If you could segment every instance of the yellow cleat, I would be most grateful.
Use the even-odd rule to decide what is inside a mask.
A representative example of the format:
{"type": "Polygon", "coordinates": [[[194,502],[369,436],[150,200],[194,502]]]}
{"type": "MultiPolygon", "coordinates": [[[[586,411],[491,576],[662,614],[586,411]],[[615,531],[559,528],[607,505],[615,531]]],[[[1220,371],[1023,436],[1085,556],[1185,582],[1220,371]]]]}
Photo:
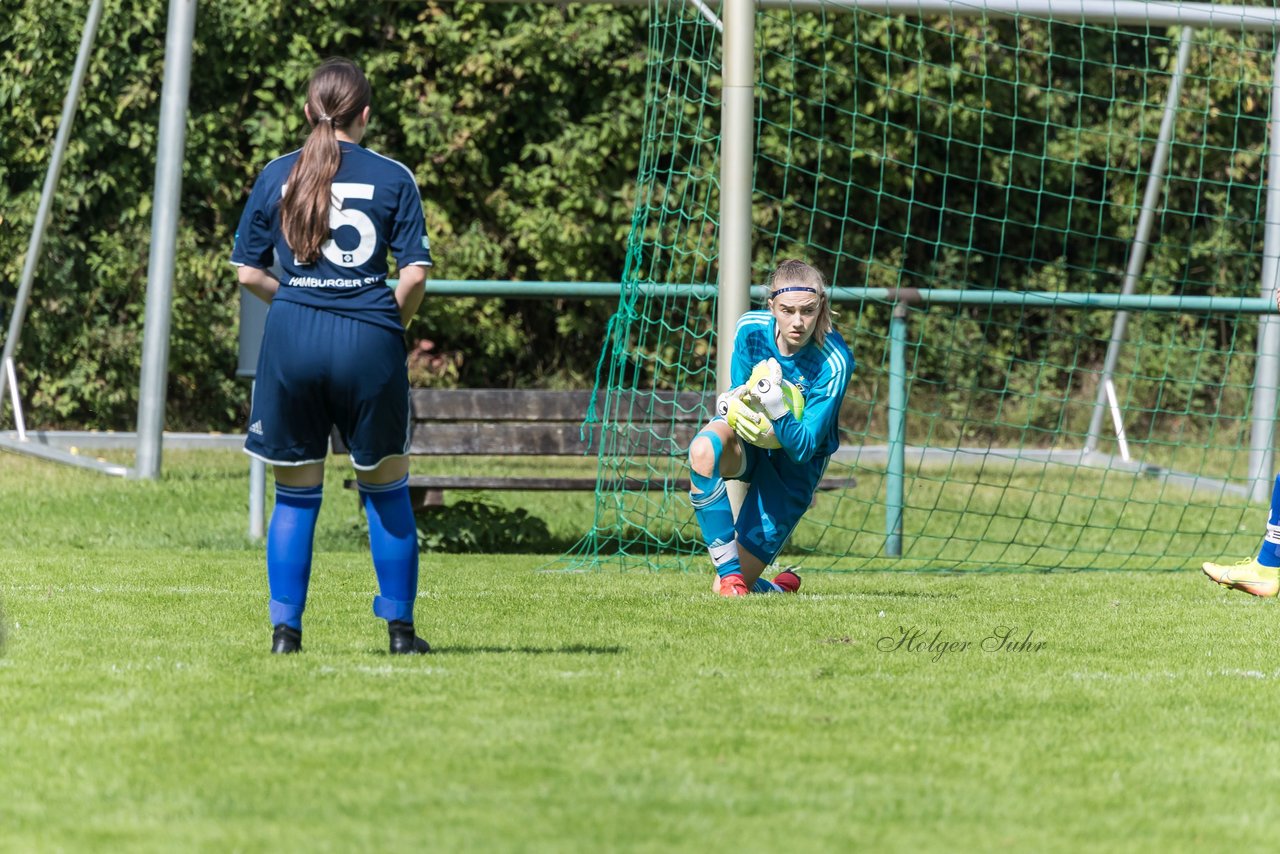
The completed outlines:
{"type": "Polygon", "coordinates": [[[1202,563],[1202,570],[1210,579],[1222,586],[1260,597],[1275,597],[1280,590],[1280,569],[1262,565],[1254,558],[1247,558],[1234,564],[1219,564],[1208,562],[1202,563]]]}

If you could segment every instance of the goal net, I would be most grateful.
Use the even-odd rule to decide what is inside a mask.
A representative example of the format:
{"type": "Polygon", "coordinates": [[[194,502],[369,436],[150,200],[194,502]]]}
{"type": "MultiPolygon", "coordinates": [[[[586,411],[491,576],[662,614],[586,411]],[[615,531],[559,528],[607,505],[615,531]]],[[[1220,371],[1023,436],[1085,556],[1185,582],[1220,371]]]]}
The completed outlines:
{"type": "MultiPolygon", "coordinates": [[[[817,265],[836,288],[836,322],[858,361],[841,416],[842,445],[827,473],[857,484],[819,495],[777,562],[815,569],[1180,569],[1204,559],[1251,554],[1265,520],[1252,497],[1270,492],[1271,472],[1249,472],[1259,332],[1275,320],[1262,309],[1268,130],[1276,40],[1271,32],[980,14],[956,4],[951,13],[908,17],[847,8],[761,8],[755,17],[753,308],[774,263],[793,256],[817,265]]],[[[717,316],[721,31],[714,12],[698,2],[653,5],[643,150],[621,300],[602,351],[590,428],[598,442],[600,477],[594,528],[579,546],[578,558],[631,566],[699,566],[704,554],[685,488],[690,413],[703,414],[716,389],[717,316]]]]}

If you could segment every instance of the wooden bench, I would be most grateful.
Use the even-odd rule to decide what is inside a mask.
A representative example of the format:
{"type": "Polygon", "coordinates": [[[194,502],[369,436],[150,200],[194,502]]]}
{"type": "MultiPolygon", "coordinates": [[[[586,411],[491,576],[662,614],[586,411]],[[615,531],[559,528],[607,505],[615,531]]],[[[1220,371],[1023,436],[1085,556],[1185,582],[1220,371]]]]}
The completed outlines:
{"type": "MultiPolygon", "coordinates": [[[[603,491],[607,492],[663,490],[686,492],[691,488],[684,456],[696,432],[708,420],[716,397],[693,392],[645,391],[610,394],[607,432],[594,423],[585,436],[581,427],[591,399],[590,391],[561,391],[485,389],[413,389],[410,453],[415,456],[586,457],[597,454],[602,437],[610,456],[679,459],[672,469],[683,474],[664,478],[628,476],[611,480],[589,477],[456,475],[409,475],[409,489],[415,511],[443,506],[445,490],[603,491]]],[[[855,486],[853,478],[827,478],[818,488],[827,491],[855,486]]],[[[335,431],[333,442],[334,453],[347,453],[335,431]]],[[[597,397],[597,415],[604,417],[605,394],[597,397]]],[[[348,478],[343,485],[354,490],[357,481],[348,478]]]]}

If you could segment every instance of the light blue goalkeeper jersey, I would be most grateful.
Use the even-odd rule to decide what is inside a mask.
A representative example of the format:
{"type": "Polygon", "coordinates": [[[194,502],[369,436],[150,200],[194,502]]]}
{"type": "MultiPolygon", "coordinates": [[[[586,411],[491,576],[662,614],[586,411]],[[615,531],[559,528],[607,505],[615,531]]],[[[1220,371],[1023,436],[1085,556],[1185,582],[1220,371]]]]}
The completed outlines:
{"type": "Polygon", "coordinates": [[[827,333],[821,348],[812,340],[793,356],[782,356],[776,345],[776,320],[768,310],[753,310],[744,314],[737,324],[731,373],[734,387],[746,383],[756,364],[773,357],[781,364],[783,378],[799,387],[805,402],[803,414],[799,420],[789,413],[773,422],[774,432],[787,456],[797,464],[817,460],[824,468],[826,460],[839,448],[838,419],[846,388],[856,364],[842,337],[834,330],[827,333]]]}

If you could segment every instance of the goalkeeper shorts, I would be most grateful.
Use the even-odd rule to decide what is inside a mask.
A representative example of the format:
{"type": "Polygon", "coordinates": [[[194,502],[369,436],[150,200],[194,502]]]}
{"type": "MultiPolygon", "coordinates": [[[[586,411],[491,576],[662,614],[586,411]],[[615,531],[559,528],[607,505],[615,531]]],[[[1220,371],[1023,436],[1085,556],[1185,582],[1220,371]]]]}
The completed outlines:
{"type": "Polygon", "coordinates": [[[829,461],[828,457],[816,458],[804,463],[797,463],[788,458],[783,450],[768,451],[744,444],[747,460],[746,468],[736,479],[748,482],[749,486],[735,523],[736,537],[740,548],[744,548],[767,566],[772,563],[785,545],[795,527],[809,507],[829,461]]]}
{"type": "Polygon", "coordinates": [[[410,440],[410,395],[403,336],[385,327],[295,303],[276,299],[268,313],[257,368],[245,452],[265,462],[285,466],[321,462],[326,458],[331,431],[335,426],[349,450],[355,469],[371,470],[386,458],[408,455],[410,440]]]}

